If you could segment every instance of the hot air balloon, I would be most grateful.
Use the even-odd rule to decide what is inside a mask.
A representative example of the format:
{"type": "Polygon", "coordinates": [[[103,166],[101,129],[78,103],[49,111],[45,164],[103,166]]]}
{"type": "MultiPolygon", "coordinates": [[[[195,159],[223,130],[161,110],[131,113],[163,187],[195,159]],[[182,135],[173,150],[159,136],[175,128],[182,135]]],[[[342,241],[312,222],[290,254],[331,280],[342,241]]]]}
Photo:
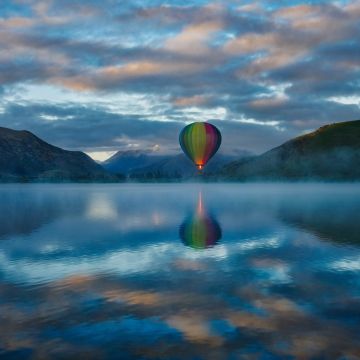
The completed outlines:
{"type": "Polygon", "coordinates": [[[204,122],[196,122],[186,126],[180,133],[179,138],[180,145],[185,154],[193,161],[200,171],[206,165],[210,158],[214,156],[221,144],[221,133],[214,125],[204,122]]]}
{"type": "Polygon", "coordinates": [[[215,246],[222,237],[222,231],[220,226],[216,219],[205,212],[202,201],[201,193],[200,192],[196,213],[188,217],[179,228],[179,235],[184,245],[191,247],[195,249],[204,249],[215,246]]]}

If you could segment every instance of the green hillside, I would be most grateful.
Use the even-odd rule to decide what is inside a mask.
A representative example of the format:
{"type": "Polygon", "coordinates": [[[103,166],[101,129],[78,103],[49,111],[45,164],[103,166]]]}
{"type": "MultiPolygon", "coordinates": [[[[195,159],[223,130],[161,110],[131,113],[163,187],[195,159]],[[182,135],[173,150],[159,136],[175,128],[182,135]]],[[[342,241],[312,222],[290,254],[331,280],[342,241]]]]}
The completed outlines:
{"type": "Polygon", "coordinates": [[[352,121],[332,124],[324,126],[313,132],[293,139],[259,156],[246,159],[234,162],[224,167],[221,173],[222,178],[237,180],[344,180],[360,180],[360,121],[352,121]]]}

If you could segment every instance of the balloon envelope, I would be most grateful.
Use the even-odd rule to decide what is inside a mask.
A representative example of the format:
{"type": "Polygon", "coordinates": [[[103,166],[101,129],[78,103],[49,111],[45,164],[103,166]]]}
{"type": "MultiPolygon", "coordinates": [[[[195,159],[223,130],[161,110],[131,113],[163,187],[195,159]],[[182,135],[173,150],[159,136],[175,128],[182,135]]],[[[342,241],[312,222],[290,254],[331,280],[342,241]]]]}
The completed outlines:
{"type": "Polygon", "coordinates": [[[180,145],[185,154],[193,161],[200,171],[204,167],[211,157],[216,153],[219,148],[221,144],[221,134],[219,130],[213,125],[208,123],[202,122],[196,122],[186,126],[180,133],[179,138],[180,145]]]}

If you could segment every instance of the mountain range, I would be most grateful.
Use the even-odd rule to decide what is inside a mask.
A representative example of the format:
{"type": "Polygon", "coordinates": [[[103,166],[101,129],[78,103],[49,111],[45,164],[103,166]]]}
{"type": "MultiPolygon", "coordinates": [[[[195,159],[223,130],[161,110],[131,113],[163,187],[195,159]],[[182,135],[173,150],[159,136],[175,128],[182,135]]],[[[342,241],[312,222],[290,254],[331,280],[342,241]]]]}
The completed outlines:
{"type": "MultiPolygon", "coordinates": [[[[104,168],[108,171],[113,173],[126,175],[129,179],[138,180],[173,179],[187,179],[197,176],[198,171],[192,162],[184,154],[160,155],[156,152],[135,150],[129,150],[127,151],[119,151],[109,159],[103,163],[104,168]]],[[[218,154],[212,159],[209,162],[204,170],[204,174],[210,174],[218,172],[224,165],[243,157],[251,154],[243,150],[243,152],[239,152],[237,156],[231,155],[218,154]]]]}
{"type": "Polygon", "coordinates": [[[0,182],[39,181],[122,181],[126,179],[133,181],[147,181],[201,179],[212,181],[304,181],[316,180],[337,181],[351,181],[360,180],[360,120],[326,125],[313,132],[295,138],[259,156],[255,156],[245,151],[239,152],[237,156],[218,153],[210,160],[201,177],[192,162],[183,154],[161,155],[153,151],[130,150],[118,152],[105,162],[98,164],[83,152],[63,150],[44,141],[28,131],[19,131],[0,127],[0,182]]]}

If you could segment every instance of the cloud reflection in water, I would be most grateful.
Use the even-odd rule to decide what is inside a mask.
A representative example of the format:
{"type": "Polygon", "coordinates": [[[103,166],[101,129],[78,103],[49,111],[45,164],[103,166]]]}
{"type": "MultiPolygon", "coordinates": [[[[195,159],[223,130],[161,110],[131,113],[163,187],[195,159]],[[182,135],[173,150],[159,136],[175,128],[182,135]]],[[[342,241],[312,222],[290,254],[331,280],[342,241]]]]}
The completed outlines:
{"type": "Polygon", "coordinates": [[[268,358],[325,359],[342,358],[355,359],[360,357],[360,342],[358,338],[360,319],[359,247],[354,234],[359,231],[360,189],[329,185],[323,187],[272,185],[201,185],[204,203],[198,198],[199,186],[195,185],[146,185],[43,186],[0,187],[0,316],[0,357],[25,358],[108,358],[119,353],[123,359],[223,359],[234,358],[255,359],[268,358]],[[199,252],[179,241],[179,224],[192,227],[197,216],[213,221],[210,230],[216,229],[211,248],[203,231],[200,244],[205,247],[199,252]]]}

